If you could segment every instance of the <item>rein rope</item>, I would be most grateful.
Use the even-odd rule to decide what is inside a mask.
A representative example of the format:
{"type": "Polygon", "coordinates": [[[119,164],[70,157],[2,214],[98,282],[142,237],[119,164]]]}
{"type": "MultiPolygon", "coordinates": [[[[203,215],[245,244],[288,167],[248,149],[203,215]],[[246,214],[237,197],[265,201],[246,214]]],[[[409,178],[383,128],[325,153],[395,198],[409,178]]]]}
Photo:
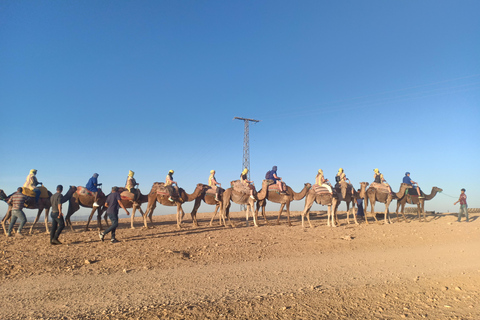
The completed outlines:
{"type": "Polygon", "coordinates": [[[440,192],[440,190],[438,193],[451,198],[457,198],[457,197],[446,194],[444,192],[440,192]]]}

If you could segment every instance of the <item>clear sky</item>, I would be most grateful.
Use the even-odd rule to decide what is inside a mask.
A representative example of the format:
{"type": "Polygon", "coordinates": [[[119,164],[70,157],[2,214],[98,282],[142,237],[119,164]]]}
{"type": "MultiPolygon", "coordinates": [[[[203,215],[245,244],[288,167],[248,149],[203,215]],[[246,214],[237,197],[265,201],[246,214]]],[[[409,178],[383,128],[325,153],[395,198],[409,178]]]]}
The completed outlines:
{"type": "MultiPolygon", "coordinates": [[[[277,164],[279,175],[297,192],[307,182],[312,182],[319,167],[332,180],[340,166],[358,189],[360,181],[373,182],[373,168],[379,168],[396,191],[406,170],[428,194],[434,185],[445,191],[427,204],[427,210],[458,211],[453,205],[462,187],[467,189],[469,207],[480,207],[479,131],[480,121],[480,1],[113,1],[5,1],[0,2],[0,175],[0,187],[9,194],[23,184],[30,169],[38,169],[38,180],[53,191],[56,185],[84,185],[95,171],[107,192],[114,185],[123,186],[129,170],[134,170],[142,192],[147,194],[154,181],[163,181],[169,169],[175,169],[174,179],[188,192],[193,192],[196,183],[206,183],[210,169],[217,169],[217,179],[225,186],[238,177],[242,169],[243,125],[235,116],[263,120],[250,128],[251,177],[259,187],[266,171],[277,164]]],[[[175,209],[157,206],[156,214],[173,213],[175,209]]],[[[305,201],[297,201],[292,209],[302,209],[305,201]]],[[[278,210],[279,204],[269,204],[266,210],[278,210]]],[[[200,211],[213,211],[213,207],[203,204],[200,211]]],[[[2,201],[0,208],[3,216],[7,206],[2,201]]]]}

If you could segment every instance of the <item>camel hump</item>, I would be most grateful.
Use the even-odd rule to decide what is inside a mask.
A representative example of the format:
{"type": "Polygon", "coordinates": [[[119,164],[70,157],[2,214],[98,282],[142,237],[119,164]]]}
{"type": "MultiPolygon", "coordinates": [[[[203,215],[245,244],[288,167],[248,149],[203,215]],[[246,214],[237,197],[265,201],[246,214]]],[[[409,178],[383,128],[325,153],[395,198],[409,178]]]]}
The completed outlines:
{"type": "Polygon", "coordinates": [[[376,189],[377,192],[388,193],[390,192],[390,190],[388,186],[382,183],[373,182],[370,186],[372,188],[376,189]]]}
{"type": "MultiPolygon", "coordinates": [[[[265,181],[263,182],[268,184],[268,191],[276,192],[280,193],[280,189],[277,183],[273,183],[275,182],[272,180],[266,179],[268,180],[263,180],[265,181]]],[[[281,182],[284,188],[285,189],[286,189],[286,185],[283,181],[281,182]]]]}
{"type": "Polygon", "coordinates": [[[330,193],[329,189],[323,186],[315,185],[314,184],[313,189],[316,195],[317,194],[330,194],[330,193]]]}
{"type": "MultiPolygon", "coordinates": [[[[41,191],[40,196],[40,198],[50,198],[49,192],[48,191],[46,187],[42,186],[38,187],[37,188],[41,191]]],[[[22,189],[22,193],[28,197],[32,197],[33,199],[36,195],[34,191],[33,193],[33,190],[23,187],[22,189]]]]}
{"type": "Polygon", "coordinates": [[[93,192],[82,186],[78,186],[77,189],[76,193],[83,196],[94,196],[93,192]]]}

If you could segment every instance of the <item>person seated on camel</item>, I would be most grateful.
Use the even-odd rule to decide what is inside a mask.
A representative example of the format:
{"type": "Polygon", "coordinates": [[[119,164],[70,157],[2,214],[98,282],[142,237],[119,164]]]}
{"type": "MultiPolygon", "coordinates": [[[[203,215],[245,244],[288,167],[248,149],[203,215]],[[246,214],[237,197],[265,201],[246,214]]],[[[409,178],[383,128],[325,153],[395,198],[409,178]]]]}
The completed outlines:
{"type": "Polygon", "coordinates": [[[216,173],[215,170],[211,170],[210,173],[210,175],[208,179],[208,186],[214,190],[215,192],[215,201],[219,201],[219,196],[221,184],[216,181],[215,174],[216,173]]]}
{"type": "Polygon", "coordinates": [[[403,183],[407,184],[413,187],[416,185],[416,188],[418,195],[419,198],[424,198],[417,183],[418,182],[413,181],[410,177],[410,172],[406,172],[404,177],[403,178],[403,183]]]}
{"type": "Polygon", "coordinates": [[[353,196],[354,192],[353,186],[350,181],[346,176],[344,171],[343,168],[339,168],[335,178],[337,184],[339,188],[343,183],[347,185],[347,188],[345,188],[345,192],[342,191],[342,197],[345,198],[346,194],[346,190],[350,185],[351,192],[353,196]]]}
{"type": "Polygon", "coordinates": [[[38,184],[43,185],[42,183],[38,181],[36,177],[37,171],[36,169],[32,169],[26,179],[26,181],[23,186],[23,188],[29,189],[33,191],[35,194],[35,204],[38,204],[40,195],[41,194],[41,190],[37,188],[38,184]]]}
{"type": "Polygon", "coordinates": [[[277,166],[273,166],[272,169],[273,170],[269,170],[266,175],[266,179],[271,180],[273,180],[273,184],[277,184],[281,194],[286,194],[286,190],[285,190],[282,182],[282,178],[277,176],[277,166]]]}
{"type": "Polygon", "coordinates": [[[328,189],[330,193],[332,193],[332,189],[330,185],[328,184],[329,180],[324,178],[323,170],[321,169],[319,169],[315,179],[315,183],[316,185],[324,187],[328,189]]]}
{"type": "Polygon", "coordinates": [[[255,199],[254,194],[253,196],[254,191],[255,187],[254,189],[253,181],[248,180],[247,173],[248,173],[248,169],[246,167],[242,172],[240,176],[241,183],[245,185],[246,186],[250,189],[250,198],[255,199]]]}
{"type": "Polygon", "coordinates": [[[386,181],[382,173],[380,173],[378,168],[374,169],[374,183],[383,184],[387,186],[388,186],[389,192],[393,194],[393,192],[390,186],[386,181]]]}
{"type": "Polygon", "coordinates": [[[103,185],[100,183],[98,183],[97,179],[99,175],[98,173],[94,173],[93,175],[88,181],[85,188],[90,191],[94,194],[94,200],[93,207],[97,207],[99,206],[97,202],[98,198],[98,189],[97,187],[103,185]]]}
{"type": "Polygon", "coordinates": [[[165,183],[165,187],[169,194],[169,198],[168,199],[170,202],[174,202],[175,194],[175,190],[173,186],[174,184],[178,189],[178,184],[173,179],[174,170],[169,170],[168,174],[167,174],[165,183]]]}
{"type": "Polygon", "coordinates": [[[134,178],[134,172],[130,170],[129,171],[125,187],[130,193],[134,194],[134,200],[138,200],[137,199],[139,195],[138,189],[134,188],[139,185],[134,178]]]}

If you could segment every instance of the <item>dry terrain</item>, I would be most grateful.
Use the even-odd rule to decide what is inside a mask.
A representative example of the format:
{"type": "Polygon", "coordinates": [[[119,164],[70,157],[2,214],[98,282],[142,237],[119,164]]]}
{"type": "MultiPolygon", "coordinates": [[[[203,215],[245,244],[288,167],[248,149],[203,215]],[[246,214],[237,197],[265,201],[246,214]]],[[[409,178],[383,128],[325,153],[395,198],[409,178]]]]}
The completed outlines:
{"type": "Polygon", "coordinates": [[[174,216],[154,216],[155,227],[143,229],[140,218],[136,218],[136,229],[130,229],[130,220],[122,219],[117,234],[120,243],[101,242],[95,229],[84,232],[84,222],[75,222],[76,232],[65,230],[60,239],[65,244],[51,247],[41,223],[32,236],[0,238],[0,319],[284,319],[422,319],[480,319],[480,221],[475,213],[471,222],[458,223],[454,214],[429,215],[428,222],[420,222],[409,215],[410,221],[384,225],[380,223],[346,225],[344,214],[340,215],[342,225],[334,229],[327,226],[324,212],[312,216],[313,229],[302,230],[297,211],[293,217],[293,227],[288,227],[283,218],[280,225],[274,224],[275,213],[268,212],[271,224],[266,226],[261,218],[260,227],[246,226],[243,213],[233,213],[236,228],[207,225],[212,213],[199,214],[201,226],[193,229],[188,215],[182,229],[177,229],[174,216]]]}

